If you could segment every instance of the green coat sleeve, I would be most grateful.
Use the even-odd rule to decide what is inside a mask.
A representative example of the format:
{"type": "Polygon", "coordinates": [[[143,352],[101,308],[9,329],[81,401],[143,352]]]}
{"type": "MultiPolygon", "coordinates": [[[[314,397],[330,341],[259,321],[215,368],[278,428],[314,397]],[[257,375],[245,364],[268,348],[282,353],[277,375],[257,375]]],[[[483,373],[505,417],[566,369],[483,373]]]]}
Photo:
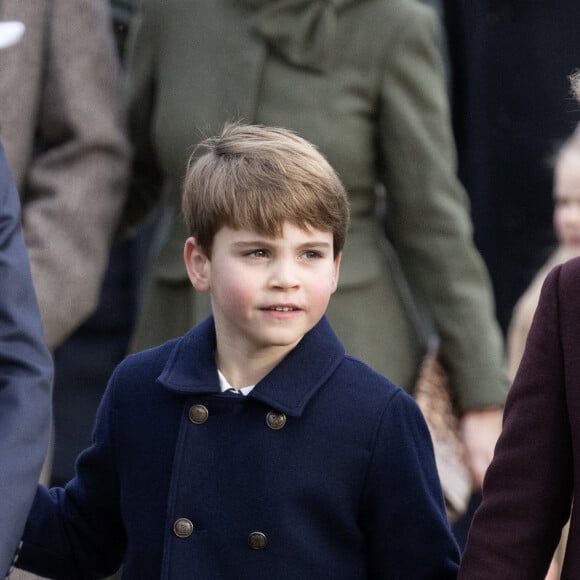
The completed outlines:
{"type": "Polygon", "coordinates": [[[156,156],[153,137],[156,95],[156,50],[158,15],[154,14],[157,0],[151,2],[144,0],[135,14],[128,39],[127,68],[125,91],[129,132],[133,148],[132,172],[128,196],[123,213],[120,229],[122,234],[144,221],[160,202],[163,182],[163,175],[156,156]]]}
{"type": "Polygon", "coordinates": [[[439,28],[433,12],[422,5],[407,3],[408,9],[391,49],[389,64],[382,82],[380,132],[384,177],[387,190],[389,229],[403,268],[416,297],[423,302],[441,340],[441,355],[447,364],[460,406],[467,409],[503,404],[507,388],[505,370],[503,340],[495,316],[491,285],[483,262],[473,243],[468,197],[456,177],[456,155],[451,126],[443,65],[440,52],[439,28]]]}

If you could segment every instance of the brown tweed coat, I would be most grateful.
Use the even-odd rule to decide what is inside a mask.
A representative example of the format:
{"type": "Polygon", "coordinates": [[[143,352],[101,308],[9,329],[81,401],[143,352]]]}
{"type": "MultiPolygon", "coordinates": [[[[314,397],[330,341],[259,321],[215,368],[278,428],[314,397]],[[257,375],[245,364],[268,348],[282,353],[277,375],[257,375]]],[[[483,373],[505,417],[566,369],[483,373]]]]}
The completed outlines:
{"type": "Polygon", "coordinates": [[[18,20],[25,24],[26,30],[20,43],[0,52],[0,135],[20,193],[23,210],[23,228],[48,343],[52,349],[65,339],[96,307],[102,278],[106,267],[110,242],[124,197],[126,175],[128,168],[128,149],[120,124],[120,96],[118,67],[106,0],[0,0],[0,20],[18,20]]]}

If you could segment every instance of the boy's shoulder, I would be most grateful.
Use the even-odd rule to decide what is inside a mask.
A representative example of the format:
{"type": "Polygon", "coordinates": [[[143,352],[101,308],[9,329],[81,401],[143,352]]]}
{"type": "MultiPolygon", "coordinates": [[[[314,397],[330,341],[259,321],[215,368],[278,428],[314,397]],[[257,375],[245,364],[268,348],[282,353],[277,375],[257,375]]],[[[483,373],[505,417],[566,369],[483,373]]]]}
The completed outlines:
{"type": "Polygon", "coordinates": [[[370,409],[382,408],[396,401],[398,406],[409,404],[414,405],[414,400],[399,386],[373,369],[367,364],[353,355],[345,354],[342,364],[338,367],[330,385],[333,395],[339,399],[343,397],[360,408],[367,405],[370,409]]]}
{"type": "Polygon", "coordinates": [[[385,408],[391,399],[406,395],[402,389],[359,359],[345,352],[344,347],[334,332],[327,319],[323,318],[274,369],[256,387],[254,397],[260,397],[265,402],[277,404],[280,410],[292,414],[300,415],[313,399],[319,411],[358,406],[358,412],[362,413],[364,408],[373,414],[379,408],[385,408]]]}
{"type": "Polygon", "coordinates": [[[215,330],[211,316],[192,328],[182,336],[176,337],[156,346],[129,355],[118,365],[113,374],[111,381],[118,386],[125,384],[130,386],[138,384],[141,389],[147,386],[156,386],[163,385],[171,391],[189,393],[189,385],[193,382],[202,382],[209,386],[210,390],[219,389],[215,361],[215,330]]]}
{"type": "Polygon", "coordinates": [[[117,367],[118,371],[124,373],[128,372],[132,374],[136,373],[140,375],[147,374],[158,374],[161,372],[181,338],[173,338],[159,345],[133,353],[127,355],[117,367]]]}

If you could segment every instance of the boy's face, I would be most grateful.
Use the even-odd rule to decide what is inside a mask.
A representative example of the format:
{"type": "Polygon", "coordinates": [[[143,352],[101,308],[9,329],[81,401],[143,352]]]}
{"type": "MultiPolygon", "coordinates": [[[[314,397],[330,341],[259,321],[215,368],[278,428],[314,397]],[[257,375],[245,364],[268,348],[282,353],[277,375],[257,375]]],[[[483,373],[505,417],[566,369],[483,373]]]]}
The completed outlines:
{"type": "Polygon", "coordinates": [[[340,257],[333,258],[333,233],[317,230],[304,230],[286,222],[281,238],[272,238],[247,230],[235,230],[225,227],[218,231],[213,242],[211,260],[206,257],[193,238],[187,240],[185,248],[185,261],[192,284],[197,290],[210,292],[218,339],[218,350],[221,341],[238,350],[242,348],[245,354],[252,355],[271,350],[282,356],[289,352],[321,318],[325,312],[331,295],[337,287],[340,257]]]}
{"type": "Polygon", "coordinates": [[[574,151],[565,152],[560,158],[555,169],[554,194],[555,203],[554,218],[554,228],[560,244],[564,245],[580,253],[580,152],[574,151]]]}

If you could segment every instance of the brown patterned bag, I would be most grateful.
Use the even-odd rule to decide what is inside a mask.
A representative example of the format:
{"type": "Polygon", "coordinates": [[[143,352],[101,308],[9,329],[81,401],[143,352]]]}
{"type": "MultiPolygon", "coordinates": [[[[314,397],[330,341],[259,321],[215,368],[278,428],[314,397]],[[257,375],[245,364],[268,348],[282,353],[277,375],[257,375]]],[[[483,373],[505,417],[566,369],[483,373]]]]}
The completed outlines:
{"type": "Polygon", "coordinates": [[[471,476],[467,464],[465,447],[460,433],[460,420],[455,410],[449,385],[447,372],[437,355],[437,349],[431,347],[423,359],[413,395],[424,416],[432,438],[435,458],[446,505],[447,515],[450,522],[456,521],[467,509],[472,490],[471,476]]]}

